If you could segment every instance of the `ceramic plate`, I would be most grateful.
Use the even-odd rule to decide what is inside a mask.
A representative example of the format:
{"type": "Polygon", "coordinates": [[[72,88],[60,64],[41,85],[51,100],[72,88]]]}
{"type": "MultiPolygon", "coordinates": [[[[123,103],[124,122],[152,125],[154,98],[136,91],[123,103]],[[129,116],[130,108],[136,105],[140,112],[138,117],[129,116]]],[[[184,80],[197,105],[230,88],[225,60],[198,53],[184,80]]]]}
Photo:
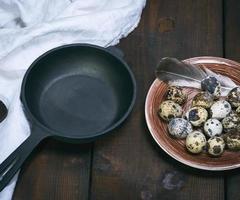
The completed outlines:
{"type": "MultiPolygon", "coordinates": [[[[145,115],[147,124],[150,132],[154,139],[161,148],[169,155],[180,162],[189,166],[200,169],[216,171],[223,170],[228,170],[240,167],[240,151],[236,152],[225,150],[222,156],[215,158],[211,157],[204,152],[200,154],[196,155],[191,154],[186,150],[185,145],[185,140],[175,139],[169,136],[167,129],[167,123],[160,119],[157,114],[158,108],[160,104],[164,99],[167,88],[167,84],[164,83],[156,79],[152,84],[147,95],[145,106],[145,115]]],[[[236,62],[229,60],[221,58],[215,57],[197,57],[184,60],[184,62],[189,62],[194,65],[204,66],[215,72],[222,74],[231,78],[235,82],[240,85],[240,64],[236,62]]],[[[185,90],[188,94],[188,101],[184,107],[186,108],[191,102],[191,100],[196,93],[196,91],[189,88],[185,88],[185,90]]]]}

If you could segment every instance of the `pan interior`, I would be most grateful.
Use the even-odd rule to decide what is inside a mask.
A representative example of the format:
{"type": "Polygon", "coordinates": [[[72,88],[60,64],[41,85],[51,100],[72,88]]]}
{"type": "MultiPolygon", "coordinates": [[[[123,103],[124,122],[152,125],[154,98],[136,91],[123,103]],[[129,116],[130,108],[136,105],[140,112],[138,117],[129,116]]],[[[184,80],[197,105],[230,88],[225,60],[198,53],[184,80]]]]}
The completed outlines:
{"type": "Polygon", "coordinates": [[[25,92],[26,102],[31,112],[37,120],[45,126],[54,131],[58,135],[77,138],[93,136],[111,127],[121,119],[127,111],[133,98],[134,85],[131,77],[128,71],[118,59],[102,50],[85,46],[87,47],[70,47],[61,49],[54,51],[40,59],[31,70],[26,81],[25,92]]]}

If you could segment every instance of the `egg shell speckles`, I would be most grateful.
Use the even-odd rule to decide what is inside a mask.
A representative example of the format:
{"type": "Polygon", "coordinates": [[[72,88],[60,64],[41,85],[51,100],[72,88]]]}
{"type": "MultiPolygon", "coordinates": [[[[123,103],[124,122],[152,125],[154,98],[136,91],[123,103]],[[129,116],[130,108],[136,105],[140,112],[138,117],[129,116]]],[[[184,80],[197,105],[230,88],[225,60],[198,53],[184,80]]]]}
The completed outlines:
{"type": "Polygon", "coordinates": [[[180,105],[175,103],[175,102],[168,100],[167,101],[163,101],[160,106],[159,108],[158,115],[163,119],[167,121],[171,120],[173,118],[177,117],[181,117],[182,113],[182,109],[180,105]]]}
{"type": "Polygon", "coordinates": [[[171,100],[181,105],[182,104],[186,101],[187,97],[188,96],[184,93],[182,88],[174,86],[170,86],[167,91],[166,95],[166,99],[169,100],[171,100]]]}
{"type": "Polygon", "coordinates": [[[218,100],[220,101],[217,101],[212,105],[210,109],[210,113],[212,118],[221,119],[222,119],[228,115],[231,111],[231,106],[227,101],[223,100],[218,100]]]}
{"type": "Polygon", "coordinates": [[[229,133],[224,135],[224,139],[228,148],[228,149],[233,150],[240,150],[240,132],[236,132],[238,133],[229,133]]]}
{"type": "Polygon", "coordinates": [[[216,119],[210,118],[212,119],[208,119],[204,124],[204,133],[209,137],[218,136],[222,134],[223,127],[220,121],[216,119]]]}
{"type": "Polygon", "coordinates": [[[196,154],[202,152],[203,149],[206,145],[206,138],[204,134],[202,132],[198,131],[193,131],[192,133],[188,134],[187,138],[186,139],[186,147],[189,152],[196,154]]]}
{"type": "Polygon", "coordinates": [[[240,106],[236,109],[236,112],[239,116],[240,114],[240,106]]]}
{"type": "Polygon", "coordinates": [[[235,112],[231,112],[229,115],[222,120],[222,124],[225,132],[229,133],[232,132],[236,132],[239,124],[240,124],[240,119],[239,115],[235,112]]]}
{"type": "Polygon", "coordinates": [[[197,94],[196,94],[193,99],[192,104],[193,107],[199,106],[200,107],[206,108],[210,108],[214,102],[214,100],[213,95],[212,95],[208,92],[201,92],[197,94]]]}
{"type": "Polygon", "coordinates": [[[203,91],[207,91],[212,94],[216,97],[219,97],[221,94],[221,87],[220,83],[216,78],[212,76],[209,76],[207,77],[201,81],[201,87],[203,91]]]}
{"type": "Polygon", "coordinates": [[[195,107],[191,108],[186,114],[186,117],[190,122],[193,126],[197,126],[197,127],[202,125],[207,119],[208,118],[208,114],[207,110],[201,107],[195,107]]]}
{"type": "Polygon", "coordinates": [[[240,87],[236,87],[232,89],[229,93],[227,97],[229,102],[232,106],[233,107],[239,107],[240,105],[240,87]]]}
{"type": "Polygon", "coordinates": [[[207,143],[207,145],[208,153],[213,156],[219,156],[224,152],[225,144],[224,140],[220,137],[213,137],[209,139],[207,143]]]}
{"type": "Polygon", "coordinates": [[[181,138],[180,139],[188,137],[186,136],[193,131],[191,123],[190,123],[186,120],[182,118],[175,118],[173,119],[172,119],[168,125],[169,134],[177,138],[181,138]]]}

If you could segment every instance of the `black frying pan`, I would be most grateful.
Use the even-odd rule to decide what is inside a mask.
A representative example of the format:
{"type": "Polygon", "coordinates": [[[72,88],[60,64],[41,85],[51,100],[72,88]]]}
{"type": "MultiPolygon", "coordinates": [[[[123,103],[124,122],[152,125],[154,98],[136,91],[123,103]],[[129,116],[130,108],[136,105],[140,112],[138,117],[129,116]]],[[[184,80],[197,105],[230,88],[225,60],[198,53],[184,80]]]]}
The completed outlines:
{"type": "Polygon", "coordinates": [[[38,58],[30,67],[26,73],[22,83],[21,94],[21,99],[26,117],[27,117],[31,126],[31,135],[3,162],[0,166],[0,191],[4,188],[21,166],[31,152],[41,140],[50,136],[67,142],[89,142],[109,132],[125,120],[132,108],[136,97],[136,85],[134,77],[131,71],[126,63],[114,53],[107,49],[87,44],[73,44],[59,47],[49,51],[38,58]]]}

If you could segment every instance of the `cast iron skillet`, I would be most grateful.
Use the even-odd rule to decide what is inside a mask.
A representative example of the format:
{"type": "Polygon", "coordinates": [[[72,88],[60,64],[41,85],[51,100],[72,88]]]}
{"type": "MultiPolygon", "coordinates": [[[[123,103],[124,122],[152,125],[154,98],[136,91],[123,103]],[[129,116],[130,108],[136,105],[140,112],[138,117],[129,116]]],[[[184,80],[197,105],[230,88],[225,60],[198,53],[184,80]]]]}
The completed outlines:
{"type": "Polygon", "coordinates": [[[107,49],[87,44],[74,44],[59,47],[49,51],[38,58],[30,67],[27,71],[22,82],[21,95],[21,99],[26,117],[29,121],[31,129],[31,135],[3,162],[0,166],[0,191],[4,188],[21,166],[31,152],[44,138],[51,137],[68,142],[89,142],[94,140],[99,137],[108,133],[124,121],[132,109],[136,96],[136,84],[133,74],[126,63],[114,53],[107,49]]]}

